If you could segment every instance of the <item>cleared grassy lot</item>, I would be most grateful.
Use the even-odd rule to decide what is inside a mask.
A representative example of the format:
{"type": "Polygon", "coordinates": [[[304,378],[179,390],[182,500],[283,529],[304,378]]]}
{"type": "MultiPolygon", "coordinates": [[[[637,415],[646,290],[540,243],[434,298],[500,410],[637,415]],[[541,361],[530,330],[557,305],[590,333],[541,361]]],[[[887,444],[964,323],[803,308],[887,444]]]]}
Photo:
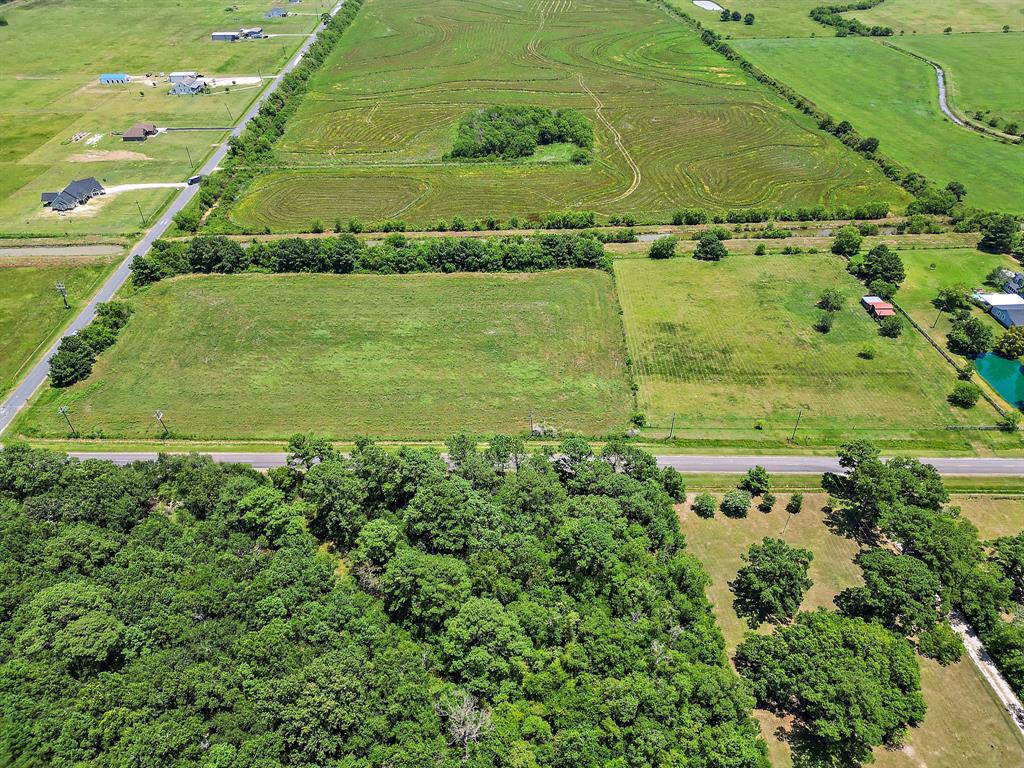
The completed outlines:
{"type": "MultiPolygon", "coordinates": [[[[687,441],[733,441],[736,445],[786,444],[802,407],[798,442],[804,445],[834,445],[856,437],[872,438],[889,447],[929,449],[956,448],[971,450],[970,437],[946,430],[947,425],[993,424],[997,414],[985,404],[967,412],[952,408],[945,400],[956,381],[953,369],[909,326],[898,340],[879,337],[876,325],[858,304],[864,288],[845,272],[845,261],[826,253],[785,256],[732,255],[720,263],[704,263],[685,257],[662,261],[639,258],[615,260],[616,276],[641,407],[662,436],[676,413],[675,437],[687,441]],[[812,327],[821,314],[815,303],[826,288],[837,288],[847,299],[828,335],[812,327]],[[868,346],[876,353],[872,360],[858,356],[868,346]]],[[[975,433],[997,441],[1003,437],[996,433],[975,433]]],[[[1019,445],[1019,438],[1007,437],[1007,441],[1019,445]]]]}
{"type": "Polygon", "coordinates": [[[232,77],[272,75],[316,25],[320,4],[311,0],[302,5],[304,15],[275,20],[262,18],[270,3],[248,0],[224,4],[155,0],[143,3],[97,0],[87,3],[55,2],[21,2],[2,7],[9,26],[0,27],[0,105],[0,231],[49,234],[130,233],[142,228],[136,199],[148,217],[171,195],[168,190],[120,194],[62,218],[39,207],[39,192],[60,190],[70,179],[93,175],[108,184],[183,181],[223,134],[212,132],[161,135],[140,144],[126,143],[114,135],[143,120],[161,126],[230,126],[259,91],[259,83],[241,80],[230,86],[232,77]],[[155,76],[177,70],[197,71],[214,78],[225,76],[225,88],[216,88],[210,96],[172,97],[165,77],[156,86],[140,81],[148,73],[155,76]],[[283,37],[235,43],[212,42],[210,32],[257,25],[283,37]],[[100,73],[125,73],[134,77],[130,85],[100,85],[100,73]],[[89,136],[73,144],[69,139],[79,132],[89,136]]]}
{"type": "Polygon", "coordinates": [[[700,205],[713,209],[887,200],[899,205],[907,199],[876,167],[817,130],[811,121],[701,43],[690,27],[656,6],[640,0],[615,0],[599,5],[499,0],[471,4],[452,0],[369,0],[331,58],[312,80],[311,89],[275,150],[282,168],[257,180],[234,210],[233,221],[247,229],[307,229],[312,219],[401,217],[413,223],[432,224],[438,219],[524,216],[562,209],[585,209],[607,214],[632,212],[642,219],[664,219],[680,205],[700,205]],[[582,110],[595,128],[594,160],[588,167],[561,163],[444,163],[459,121],[467,113],[490,104],[522,104],[582,110]]]}
{"type": "Polygon", "coordinates": [[[108,258],[71,259],[55,257],[20,258],[0,256],[0,398],[11,388],[26,365],[42,352],[43,348],[88,300],[111,265],[108,258]],[[65,284],[72,310],[67,310],[54,288],[58,280],[65,284]]]}
{"type": "MultiPolygon", "coordinates": [[[[788,497],[781,494],[772,514],[752,511],[747,519],[734,520],[718,515],[712,520],[702,520],[687,509],[679,514],[689,550],[702,561],[711,578],[708,594],[724,634],[730,656],[741,638],[746,625],[734,614],[729,584],[741,564],[740,556],[750,544],[768,536],[783,538],[792,545],[810,549],[815,557],[809,573],[814,585],[804,600],[803,609],[832,605],[832,599],[840,590],[859,582],[860,572],[853,560],[858,548],[852,541],[830,533],[823,521],[824,495],[805,495],[804,511],[794,517],[783,511],[788,497]]],[[[900,750],[877,749],[875,766],[881,768],[1003,768],[1024,761],[1024,742],[968,659],[946,668],[921,657],[922,689],[929,708],[922,725],[912,731],[906,746],[900,750]]],[[[775,768],[787,768],[792,765],[788,746],[773,736],[781,721],[764,712],[757,712],[775,768]]]]}
{"type": "Polygon", "coordinates": [[[941,33],[947,26],[951,26],[954,32],[998,32],[1005,24],[1017,31],[1024,29],[1020,0],[972,0],[968,2],[938,2],[934,0],[887,0],[872,9],[853,11],[848,14],[868,25],[881,25],[891,27],[897,35],[903,32],[907,35],[941,33]]]}
{"type": "Polygon", "coordinates": [[[13,429],[41,436],[64,436],[68,431],[56,418],[56,407],[67,404],[81,433],[97,430],[110,437],[156,437],[162,432],[151,415],[159,407],[175,436],[215,439],[280,439],[303,429],[342,439],[361,435],[444,438],[461,428],[482,433],[528,431],[531,414],[556,426],[593,434],[624,428],[631,406],[620,325],[611,277],[603,272],[581,270],[521,275],[408,275],[404,276],[252,275],[180,278],[156,284],[134,300],[138,308],[116,345],[101,357],[90,379],[64,392],[47,389],[13,429]]]}
{"type": "MultiPolygon", "coordinates": [[[[1005,144],[945,120],[938,107],[936,77],[931,66],[870,38],[833,38],[737,41],[735,45],[756,65],[801,93],[837,118],[849,120],[862,135],[879,138],[881,151],[941,185],[955,179],[967,186],[969,203],[981,207],[1018,212],[1024,209],[1024,155],[1018,146],[1005,144]]],[[[1024,74],[1024,69],[1017,69],[1010,75],[1018,81],[1024,74]]]]}
{"type": "Polygon", "coordinates": [[[1020,84],[1024,68],[1024,34],[987,33],[966,35],[939,35],[900,37],[892,42],[900,47],[926,57],[940,64],[946,73],[954,106],[963,112],[986,111],[1010,121],[1024,122],[1024,97],[1020,84]]]}
{"type": "Polygon", "coordinates": [[[823,4],[818,0],[774,0],[770,3],[756,0],[734,0],[719,2],[719,5],[742,14],[754,13],[755,23],[751,25],[736,21],[722,22],[719,11],[705,10],[693,4],[692,0],[668,0],[669,4],[677,8],[722,36],[740,39],[755,38],[810,37],[831,34],[828,28],[812,20],[809,16],[810,9],[823,4]]]}

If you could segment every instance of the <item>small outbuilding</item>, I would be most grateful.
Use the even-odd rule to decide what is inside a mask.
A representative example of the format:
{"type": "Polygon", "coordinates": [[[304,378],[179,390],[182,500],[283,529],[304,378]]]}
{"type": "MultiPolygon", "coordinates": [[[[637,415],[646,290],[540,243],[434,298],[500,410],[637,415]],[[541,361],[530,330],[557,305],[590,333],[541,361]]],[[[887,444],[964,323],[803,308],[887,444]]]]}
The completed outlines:
{"type": "Polygon", "coordinates": [[[140,122],[130,128],[122,134],[122,140],[127,142],[130,141],[145,141],[148,137],[156,134],[157,130],[154,124],[140,122]]]}
{"type": "Polygon", "coordinates": [[[861,300],[862,304],[867,310],[872,317],[878,319],[896,315],[895,307],[890,303],[877,296],[864,296],[861,300]]]}
{"type": "Polygon", "coordinates": [[[239,30],[239,34],[242,38],[249,39],[255,39],[263,37],[263,27],[254,27],[252,28],[243,28],[239,30]]]}
{"type": "Polygon", "coordinates": [[[132,81],[129,75],[121,73],[110,73],[106,74],[101,74],[99,77],[100,83],[105,85],[114,84],[128,84],[132,81]]]}
{"type": "Polygon", "coordinates": [[[239,38],[239,32],[214,32],[210,35],[213,41],[237,41],[239,38]]]}
{"type": "Polygon", "coordinates": [[[169,73],[169,82],[174,83],[181,82],[199,77],[199,73],[195,71],[179,71],[169,73]]]}
{"type": "Polygon", "coordinates": [[[998,293],[980,294],[975,294],[975,296],[1000,324],[1007,328],[1017,326],[1024,326],[1024,296],[1013,293],[998,293]]]}

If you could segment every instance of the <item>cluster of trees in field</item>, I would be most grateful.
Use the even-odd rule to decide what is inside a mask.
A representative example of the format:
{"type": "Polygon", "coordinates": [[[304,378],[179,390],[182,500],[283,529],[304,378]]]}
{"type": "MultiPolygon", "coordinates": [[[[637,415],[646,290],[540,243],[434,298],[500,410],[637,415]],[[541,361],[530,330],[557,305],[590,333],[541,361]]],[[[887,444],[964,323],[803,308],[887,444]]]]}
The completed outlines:
{"type": "Polygon", "coordinates": [[[494,105],[477,110],[460,120],[454,144],[446,159],[487,161],[515,159],[532,156],[539,146],[557,143],[570,143],[577,147],[571,158],[573,163],[582,164],[590,161],[589,151],[593,145],[593,128],[581,112],[573,109],[551,109],[534,106],[494,105]]]}
{"type": "Polygon", "coordinates": [[[726,9],[723,9],[720,14],[720,20],[724,22],[730,22],[728,21],[738,22],[742,20],[744,24],[749,26],[754,24],[755,20],[755,17],[753,13],[742,14],[738,11],[730,11],[726,9]]]}
{"type": "Polygon", "coordinates": [[[867,10],[880,4],[884,0],[861,0],[856,2],[815,7],[808,13],[811,18],[822,25],[834,27],[836,31],[836,36],[843,37],[851,35],[866,36],[891,36],[895,32],[889,26],[873,25],[869,26],[856,19],[841,14],[857,10],[867,10]]]}
{"type": "MultiPolygon", "coordinates": [[[[826,473],[821,484],[830,495],[829,526],[862,544],[856,561],[862,573],[862,584],[842,590],[834,600],[837,610],[799,611],[811,583],[808,573],[814,553],[769,536],[749,547],[731,585],[736,613],[755,631],[765,623],[775,625],[772,634],[749,632],[736,651],[735,666],[752,686],[759,706],[794,719],[790,739],[800,765],[854,765],[871,761],[873,747],[900,744],[910,726],[920,723],[925,712],[915,651],[949,665],[963,657],[963,644],[947,619],[954,610],[961,611],[979,632],[1016,691],[1024,689],[1024,626],[1001,618],[1005,612],[1019,611],[1024,593],[1024,533],[982,543],[974,526],[946,503],[950,499],[935,468],[905,457],[883,461],[874,445],[860,440],[843,446],[838,453],[844,474],[826,473]]],[[[761,497],[758,508],[768,513],[775,504],[770,477],[763,467],[755,467],[722,500],[720,508],[729,517],[746,517],[753,498],[761,497]]],[[[701,493],[691,505],[695,515],[714,517],[714,498],[701,493]]],[[[795,493],[785,508],[791,514],[801,513],[803,497],[795,493]]]]}
{"type": "Polygon", "coordinates": [[[121,328],[126,324],[133,311],[128,303],[117,301],[96,304],[96,316],[87,326],[75,334],[63,337],[55,354],[48,360],[50,381],[56,387],[67,387],[90,376],[97,355],[113,345],[121,328]]]}
{"type": "Polygon", "coordinates": [[[404,447],[394,454],[364,440],[345,458],[323,440],[298,435],[290,445],[290,466],[261,474],[243,465],[218,465],[200,456],[171,456],[123,467],[10,444],[0,454],[0,762],[6,765],[101,765],[118,768],[194,765],[210,768],[429,766],[436,768],[627,766],[631,768],[768,768],[767,754],[751,715],[753,697],[725,663],[724,644],[705,597],[706,573],[686,549],[672,505],[685,491],[678,473],[657,468],[651,455],[612,443],[595,456],[586,442],[568,438],[553,456],[527,454],[519,440],[498,436],[483,451],[462,436],[449,442],[450,467],[435,450],[404,447]]]}
{"type": "Polygon", "coordinates": [[[200,236],[187,241],[157,241],[148,254],[137,256],[132,263],[132,278],[135,285],[145,285],[173,275],[193,273],[235,273],[249,271],[280,273],[308,272],[345,274],[352,273],[401,274],[419,272],[518,272],[570,268],[612,269],[610,259],[598,238],[582,234],[536,234],[528,237],[516,236],[481,238],[433,238],[411,239],[400,233],[391,233],[380,244],[370,244],[348,233],[322,238],[286,238],[263,242],[252,242],[246,249],[238,242],[223,236],[200,236]]]}
{"type": "Polygon", "coordinates": [[[266,163],[271,157],[273,144],[283,135],[288,118],[295,112],[308,87],[308,82],[315,71],[319,69],[356,16],[362,4],[362,0],[347,0],[337,14],[331,18],[295,68],[284,77],[274,92],[261,106],[258,113],[241,134],[229,140],[230,149],[221,169],[202,181],[198,195],[198,213],[189,212],[183,216],[198,225],[199,219],[220,200],[232,202],[252,177],[258,167],[266,163]]]}

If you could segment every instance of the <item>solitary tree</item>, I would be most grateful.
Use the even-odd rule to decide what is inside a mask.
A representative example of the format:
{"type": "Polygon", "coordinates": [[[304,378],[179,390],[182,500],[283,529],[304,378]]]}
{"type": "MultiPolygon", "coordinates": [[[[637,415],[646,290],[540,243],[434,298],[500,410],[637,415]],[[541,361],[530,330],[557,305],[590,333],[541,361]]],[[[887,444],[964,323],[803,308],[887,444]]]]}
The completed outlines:
{"type": "Polygon", "coordinates": [[[862,241],[862,237],[857,229],[852,226],[844,226],[837,231],[833,239],[831,247],[832,252],[845,257],[851,257],[855,255],[859,252],[862,241]]]}
{"type": "Polygon", "coordinates": [[[774,623],[788,622],[795,616],[806,592],[813,583],[808,577],[808,569],[814,555],[808,550],[790,547],[784,540],[765,537],[760,544],[752,544],[742,558],[747,565],[740,568],[730,588],[734,595],[734,607],[738,615],[746,619],[754,629],[766,621],[774,623]]]}
{"type": "Polygon", "coordinates": [[[974,358],[984,353],[991,347],[993,339],[993,331],[980,317],[970,316],[956,319],[953,323],[947,343],[951,350],[966,357],[974,358]]]}
{"type": "Polygon", "coordinates": [[[677,239],[674,237],[663,237],[652,242],[648,254],[651,259],[666,259],[676,256],[676,251],[677,239]]]}
{"type": "Polygon", "coordinates": [[[744,490],[730,490],[725,494],[720,505],[722,512],[729,517],[739,518],[746,517],[751,505],[752,499],[751,494],[744,490]]]}
{"type": "Polygon", "coordinates": [[[753,13],[748,13],[744,16],[743,20],[746,25],[753,25],[755,21],[755,17],[753,13]]]}
{"type": "Polygon", "coordinates": [[[729,253],[726,247],[720,240],[717,235],[712,232],[705,232],[701,234],[698,245],[694,253],[694,258],[699,260],[714,261],[722,260],[729,253]]]}
{"type": "Polygon", "coordinates": [[[766,469],[759,464],[754,467],[749,469],[739,485],[740,489],[748,491],[753,496],[758,496],[768,492],[770,488],[770,477],[766,469]]]}

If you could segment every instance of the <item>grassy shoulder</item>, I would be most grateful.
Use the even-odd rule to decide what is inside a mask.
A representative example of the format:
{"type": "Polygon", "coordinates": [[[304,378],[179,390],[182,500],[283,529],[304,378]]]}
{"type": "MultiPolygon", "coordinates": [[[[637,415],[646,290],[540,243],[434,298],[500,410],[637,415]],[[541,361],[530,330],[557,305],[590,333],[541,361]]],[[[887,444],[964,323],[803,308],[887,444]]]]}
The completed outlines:
{"type": "MultiPolygon", "coordinates": [[[[824,495],[805,495],[804,511],[794,516],[784,511],[787,498],[781,494],[773,512],[766,514],[753,510],[746,519],[730,519],[719,515],[709,520],[700,519],[686,507],[679,507],[682,530],[687,538],[688,549],[702,561],[712,580],[707,592],[723,631],[730,655],[742,637],[746,625],[735,615],[728,586],[741,564],[740,555],[752,544],[767,536],[785,539],[790,545],[806,548],[814,553],[809,575],[814,584],[806,596],[802,608],[808,610],[820,606],[831,607],[834,596],[844,588],[859,583],[860,572],[853,561],[858,545],[829,531],[823,518],[824,495]]],[[[1019,763],[1024,755],[1024,741],[988,689],[986,684],[968,658],[946,668],[921,657],[922,690],[929,708],[921,727],[913,729],[906,745],[901,750],[875,750],[877,768],[918,768],[923,765],[951,768],[996,768],[1019,763]]],[[[758,716],[776,768],[787,768],[792,765],[788,746],[773,735],[781,721],[762,711],[758,716]]],[[[965,515],[973,516],[965,505],[965,515]]]]}
{"type": "Polygon", "coordinates": [[[87,302],[115,262],[109,258],[67,259],[59,257],[37,257],[30,259],[0,259],[0,397],[13,387],[18,378],[87,302]],[[65,285],[70,309],[66,309],[54,287],[58,281],[65,285]]]}
{"type": "Polygon", "coordinates": [[[68,434],[55,409],[67,404],[79,433],[131,439],[157,437],[162,431],[151,415],[160,408],[173,438],[238,441],[285,438],[294,431],[311,430],[341,439],[364,435],[407,438],[437,438],[465,428],[481,434],[528,431],[531,417],[558,427],[596,435],[623,429],[632,407],[617,305],[610,275],[592,269],[529,274],[471,275],[249,275],[179,278],[158,283],[132,299],[137,310],[114,347],[102,355],[89,379],[64,391],[46,388],[13,427],[13,432],[42,437],[68,434]]]}

